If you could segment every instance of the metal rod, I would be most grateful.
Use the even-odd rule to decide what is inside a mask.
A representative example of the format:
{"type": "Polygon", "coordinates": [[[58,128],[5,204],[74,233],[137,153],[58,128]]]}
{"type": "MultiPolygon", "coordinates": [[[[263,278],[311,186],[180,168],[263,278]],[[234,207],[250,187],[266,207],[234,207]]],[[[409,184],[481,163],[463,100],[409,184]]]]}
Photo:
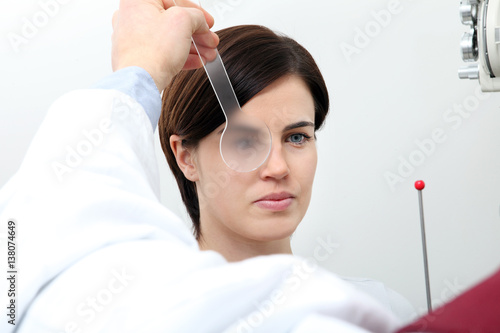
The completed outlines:
{"type": "Polygon", "coordinates": [[[423,209],[422,190],[418,191],[419,198],[420,220],[421,224],[422,244],[423,251],[424,267],[425,273],[426,293],[427,299],[428,313],[432,311],[431,297],[429,277],[429,273],[427,256],[426,239],[425,227],[423,209]]]}

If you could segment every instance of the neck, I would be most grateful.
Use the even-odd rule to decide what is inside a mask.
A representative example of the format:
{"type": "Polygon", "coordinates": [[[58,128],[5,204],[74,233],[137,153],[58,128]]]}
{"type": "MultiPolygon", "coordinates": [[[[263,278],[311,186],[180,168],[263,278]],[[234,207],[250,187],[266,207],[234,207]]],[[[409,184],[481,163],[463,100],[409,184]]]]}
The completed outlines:
{"type": "Polygon", "coordinates": [[[281,254],[292,254],[289,236],[284,239],[268,241],[260,241],[245,239],[237,236],[233,237],[217,237],[217,235],[208,235],[204,233],[202,237],[198,241],[201,250],[212,250],[217,252],[224,256],[228,262],[236,262],[262,255],[281,254]]]}

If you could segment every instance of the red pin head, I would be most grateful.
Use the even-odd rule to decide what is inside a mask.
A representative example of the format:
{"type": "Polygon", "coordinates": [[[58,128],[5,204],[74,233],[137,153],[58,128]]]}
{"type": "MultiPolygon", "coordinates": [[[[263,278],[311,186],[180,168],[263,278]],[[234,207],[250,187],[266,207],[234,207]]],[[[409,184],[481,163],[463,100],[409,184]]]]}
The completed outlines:
{"type": "Polygon", "coordinates": [[[424,181],[420,180],[419,180],[415,182],[415,188],[420,191],[421,189],[422,191],[425,187],[425,185],[424,181]]]}

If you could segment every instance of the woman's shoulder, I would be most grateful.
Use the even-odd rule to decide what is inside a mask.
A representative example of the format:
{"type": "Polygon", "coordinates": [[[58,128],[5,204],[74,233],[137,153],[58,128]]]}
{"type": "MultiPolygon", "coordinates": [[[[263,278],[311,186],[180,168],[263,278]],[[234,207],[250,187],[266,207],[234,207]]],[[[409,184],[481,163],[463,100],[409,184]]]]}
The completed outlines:
{"type": "Polygon", "coordinates": [[[394,290],[385,286],[382,282],[368,278],[339,276],[341,279],[351,284],[360,291],[364,292],[375,299],[404,322],[407,322],[413,320],[417,314],[414,308],[408,300],[400,294],[394,290]]]}

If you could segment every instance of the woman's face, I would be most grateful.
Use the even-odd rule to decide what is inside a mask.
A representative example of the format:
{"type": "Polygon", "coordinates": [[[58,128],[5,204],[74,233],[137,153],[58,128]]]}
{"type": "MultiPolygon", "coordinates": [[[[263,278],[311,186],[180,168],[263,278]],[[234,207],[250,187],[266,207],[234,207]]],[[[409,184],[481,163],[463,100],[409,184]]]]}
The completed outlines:
{"type": "Polygon", "coordinates": [[[272,148],[268,159],[257,169],[251,172],[239,173],[226,166],[219,153],[219,145],[222,126],[203,139],[193,153],[193,164],[195,168],[195,180],[200,206],[201,234],[206,237],[206,231],[218,237],[231,237],[249,241],[273,241],[287,238],[293,233],[305,214],[309,204],[317,162],[317,153],[314,135],[314,104],[312,96],[304,82],[296,76],[286,76],[271,84],[245,104],[241,110],[264,121],[270,129],[272,137],[272,148]]]}

